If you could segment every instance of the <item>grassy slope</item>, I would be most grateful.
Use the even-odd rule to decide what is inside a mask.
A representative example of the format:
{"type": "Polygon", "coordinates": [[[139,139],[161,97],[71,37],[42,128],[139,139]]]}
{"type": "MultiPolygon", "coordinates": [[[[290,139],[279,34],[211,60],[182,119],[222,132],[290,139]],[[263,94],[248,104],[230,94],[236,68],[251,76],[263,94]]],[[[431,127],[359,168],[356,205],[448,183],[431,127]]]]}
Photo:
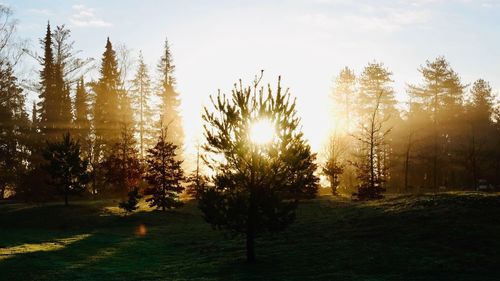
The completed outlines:
{"type": "Polygon", "coordinates": [[[141,211],[133,215],[124,217],[116,214],[108,201],[76,203],[68,208],[58,205],[33,206],[21,205],[0,205],[0,280],[258,280],[496,280],[500,280],[500,195],[462,194],[399,197],[372,203],[355,203],[340,201],[327,197],[302,203],[298,213],[297,222],[282,234],[262,238],[257,241],[257,264],[249,265],[244,262],[243,240],[212,229],[203,221],[193,202],[176,212],[141,211]],[[136,230],[141,223],[146,226],[147,234],[140,236],[136,230]]]}

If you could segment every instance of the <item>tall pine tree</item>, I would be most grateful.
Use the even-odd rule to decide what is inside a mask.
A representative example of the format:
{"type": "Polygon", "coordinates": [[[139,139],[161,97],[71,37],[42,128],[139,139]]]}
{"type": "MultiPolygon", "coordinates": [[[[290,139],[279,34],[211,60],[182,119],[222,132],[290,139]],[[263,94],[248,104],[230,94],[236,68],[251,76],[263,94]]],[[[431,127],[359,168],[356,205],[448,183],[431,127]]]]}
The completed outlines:
{"type": "Polygon", "coordinates": [[[13,187],[17,187],[21,178],[25,171],[25,163],[28,156],[25,149],[29,126],[29,120],[24,107],[25,101],[22,91],[17,82],[17,78],[14,76],[11,64],[0,59],[0,199],[4,198],[7,186],[13,187]]]}
{"type": "Polygon", "coordinates": [[[452,162],[453,155],[451,147],[456,144],[455,139],[457,125],[459,120],[458,118],[463,111],[462,104],[465,86],[462,84],[458,75],[451,67],[448,62],[444,57],[439,57],[432,61],[426,61],[426,65],[421,67],[419,70],[422,75],[423,81],[420,86],[410,85],[408,92],[415,98],[415,103],[419,104],[423,111],[430,116],[430,121],[423,137],[425,141],[421,142],[423,147],[419,148],[422,152],[422,158],[427,162],[426,166],[430,168],[426,173],[430,175],[430,182],[424,183],[436,190],[440,186],[446,186],[451,184],[450,166],[452,162]]]}
{"type": "Polygon", "coordinates": [[[54,59],[51,28],[48,22],[45,37],[41,41],[44,50],[44,54],[42,60],[42,69],[40,73],[39,115],[40,127],[42,133],[47,137],[56,137],[58,134],[57,129],[57,125],[59,118],[60,111],[59,106],[60,100],[57,95],[56,84],[54,59]]]}
{"type": "Polygon", "coordinates": [[[106,44],[105,51],[103,54],[100,72],[100,77],[98,81],[94,86],[95,97],[94,104],[94,123],[96,142],[95,150],[100,157],[105,147],[113,143],[119,138],[120,132],[120,114],[119,110],[120,104],[120,84],[118,66],[115,52],[108,37],[106,44]]]}
{"type": "Polygon", "coordinates": [[[144,153],[148,146],[152,140],[151,133],[152,135],[152,111],[150,106],[151,84],[148,68],[144,61],[144,59],[141,52],[139,56],[139,64],[133,82],[133,99],[135,107],[134,110],[138,116],[140,156],[144,160],[144,153]]]}
{"type": "Polygon", "coordinates": [[[159,75],[158,88],[157,92],[161,100],[161,104],[162,124],[166,126],[168,130],[166,139],[172,142],[180,148],[182,149],[184,140],[184,134],[182,124],[182,118],[179,111],[180,101],[179,95],[175,88],[176,84],[176,80],[173,75],[175,68],[173,63],[172,56],[168,42],[166,38],[164,48],[164,52],[157,66],[157,68],[159,75]]]}
{"type": "Polygon", "coordinates": [[[76,86],[76,90],[74,104],[75,113],[74,126],[75,135],[78,140],[82,146],[82,153],[87,157],[89,157],[91,147],[90,146],[90,124],[89,115],[90,113],[88,103],[88,94],[85,88],[83,77],[81,77],[76,86]]]}

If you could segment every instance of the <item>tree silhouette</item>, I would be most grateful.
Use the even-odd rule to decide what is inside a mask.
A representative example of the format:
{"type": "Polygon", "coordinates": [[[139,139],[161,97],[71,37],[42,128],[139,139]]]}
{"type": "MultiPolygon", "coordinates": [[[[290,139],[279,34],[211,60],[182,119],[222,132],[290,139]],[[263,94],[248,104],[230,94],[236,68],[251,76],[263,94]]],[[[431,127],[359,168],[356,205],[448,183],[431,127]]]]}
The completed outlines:
{"type": "Polygon", "coordinates": [[[97,154],[100,155],[104,150],[107,145],[111,145],[119,138],[120,132],[120,115],[119,108],[120,74],[118,70],[118,65],[115,52],[108,37],[106,44],[105,51],[103,54],[100,71],[100,76],[98,81],[94,86],[95,98],[93,111],[94,123],[94,127],[96,139],[96,145],[95,149],[97,154]]]}
{"type": "Polygon", "coordinates": [[[166,129],[162,127],[159,139],[155,146],[149,149],[146,160],[147,164],[147,172],[145,178],[150,186],[146,192],[152,196],[145,201],[149,202],[151,207],[155,207],[163,210],[180,207],[182,205],[179,199],[179,194],[185,189],[182,185],[184,178],[184,173],[181,167],[182,161],[176,159],[176,150],[179,148],[171,142],[167,141],[167,134],[166,129]]]}
{"type": "Polygon", "coordinates": [[[116,143],[114,143],[106,154],[107,155],[102,165],[105,171],[105,178],[108,184],[111,184],[118,193],[119,194],[124,195],[138,186],[143,174],[143,168],[139,160],[136,146],[136,142],[133,135],[133,129],[124,123],[121,126],[120,136],[116,143]]]}
{"type": "Polygon", "coordinates": [[[322,169],[323,174],[328,177],[328,181],[330,182],[330,187],[333,195],[339,195],[338,190],[340,183],[340,178],[344,171],[344,167],[346,166],[345,159],[346,154],[348,151],[348,146],[346,143],[346,139],[338,135],[334,135],[331,137],[325,152],[326,156],[326,161],[323,166],[322,169]]]}
{"type": "Polygon", "coordinates": [[[137,187],[132,190],[128,192],[127,199],[126,201],[122,201],[119,203],[119,207],[123,209],[128,213],[134,212],[134,211],[138,209],[138,205],[139,201],[142,197],[139,193],[139,189],[137,187]]]}
{"type": "Polygon", "coordinates": [[[48,22],[45,37],[41,42],[44,49],[44,54],[41,62],[42,66],[42,70],[40,71],[39,108],[40,127],[44,135],[53,137],[55,132],[56,127],[59,114],[59,108],[58,104],[60,101],[60,97],[57,97],[55,78],[55,73],[54,56],[52,46],[52,34],[49,22],[48,22]]]}
{"type": "Polygon", "coordinates": [[[87,169],[88,164],[87,160],[82,160],[81,155],[79,142],[72,139],[69,133],[65,133],[61,141],[57,142],[48,142],[43,154],[48,163],[45,168],[51,176],[51,184],[55,186],[64,197],[65,205],[68,205],[68,198],[70,194],[81,193],[84,189],[89,180],[89,177],[87,169]]]}
{"type": "Polygon", "coordinates": [[[184,134],[182,124],[182,118],[179,111],[180,101],[179,94],[176,90],[176,80],[173,74],[175,69],[169,44],[166,38],[164,45],[164,50],[157,67],[159,77],[157,93],[161,100],[160,109],[162,119],[160,122],[163,124],[167,124],[169,129],[169,133],[166,140],[172,142],[182,149],[184,138],[184,134]]]}
{"type": "Polygon", "coordinates": [[[28,159],[28,154],[26,150],[27,141],[29,130],[29,120],[25,108],[25,100],[22,89],[18,85],[17,79],[14,75],[10,62],[0,60],[0,199],[4,198],[5,192],[8,186],[17,187],[26,169],[25,163],[28,159]]]}
{"type": "Polygon", "coordinates": [[[371,199],[379,199],[383,197],[381,193],[385,191],[383,184],[385,182],[384,171],[387,167],[379,159],[377,155],[384,145],[385,138],[392,128],[386,129],[384,128],[384,124],[387,120],[387,118],[382,117],[379,111],[380,110],[381,100],[384,94],[382,90],[377,97],[372,114],[366,121],[367,125],[363,122],[361,125],[361,132],[356,137],[360,144],[360,151],[359,160],[355,164],[358,170],[358,176],[361,181],[361,184],[358,189],[357,196],[360,200],[371,199]]]}
{"type": "Polygon", "coordinates": [[[419,70],[422,75],[423,81],[422,85],[418,86],[410,85],[409,90],[410,94],[415,98],[415,103],[420,103],[422,108],[430,117],[430,124],[428,124],[427,135],[430,140],[425,142],[426,156],[430,163],[432,179],[432,186],[436,191],[440,184],[445,185],[448,181],[447,173],[451,160],[452,151],[450,149],[450,137],[455,134],[452,129],[457,123],[457,117],[463,112],[462,108],[464,85],[462,84],[458,75],[450,66],[447,60],[443,57],[439,57],[432,61],[426,61],[426,65],[421,67],[419,70]]]}
{"type": "Polygon", "coordinates": [[[243,87],[242,82],[232,90],[232,94],[228,97],[220,93],[215,97],[211,97],[215,112],[210,112],[206,107],[203,115],[205,132],[207,143],[204,148],[212,157],[207,164],[214,174],[212,186],[205,186],[199,195],[199,206],[203,213],[205,220],[217,228],[230,230],[246,235],[247,260],[251,262],[255,260],[255,239],[258,234],[267,231],[280,231],[293,222],[299,198],[313,197],[317,190],[318,178],[313,174],[316,169],[315,154],[311,153],[309,145],[304,141],[302,133],[299,128],[299,119],[296,115],[295,101],[291,100],[289,92],[282,90],[279,78],[275,94],[269,85],[266,90],[259,86],[260,79],[256,80],[252,86],[243,87]],[[276,133],[273,141],[259,146],[250,140],[250,132],[252,124],[260,120],[267,120],[275,126],[276,133]],[[220,160],[215,161],[213,156],[220,160]]]}

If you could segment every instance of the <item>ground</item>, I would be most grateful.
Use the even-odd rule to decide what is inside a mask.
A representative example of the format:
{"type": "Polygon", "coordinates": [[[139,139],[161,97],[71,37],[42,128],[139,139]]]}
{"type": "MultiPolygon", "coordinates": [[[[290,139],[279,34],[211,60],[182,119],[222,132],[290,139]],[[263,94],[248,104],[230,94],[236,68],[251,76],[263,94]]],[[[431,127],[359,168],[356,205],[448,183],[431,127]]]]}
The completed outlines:
{"type": "Polygon", "coordinates": [[[434,195],[399,196],[375,202],[357,203],[326,196],[302,203],[297,214],[297,221],[283,233],[262,237],[257,240],[257,264],[245,264],[244,241],[241,237],[212,229],[202,219],[195,202],[189,202],[181,210],[165,212],[149,210],[143,206],[136,214],[125,216],[116,207],[117,201],[76,202],[67,208],[58,203],[36,205],[0,203],[0,280],[239,280],[500,280],[500,194],[458,193],[446,193],[434,195]]]}

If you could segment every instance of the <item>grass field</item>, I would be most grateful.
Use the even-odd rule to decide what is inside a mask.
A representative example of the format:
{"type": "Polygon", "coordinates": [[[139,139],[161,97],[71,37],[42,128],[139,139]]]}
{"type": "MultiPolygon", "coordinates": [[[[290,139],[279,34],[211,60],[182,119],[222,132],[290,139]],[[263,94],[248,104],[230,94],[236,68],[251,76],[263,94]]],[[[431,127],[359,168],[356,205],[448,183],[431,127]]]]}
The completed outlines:
{"type": "Polygon", "coordinates": [[[77,202],[67,208],[58,203],[41,205],[0,204],[0,280],[279,280],[500,280],[500,194],[448,193],[446,194],[396,197],[376,202],[357,203],[324,197],[302,203],[298,211],[296,222],[283,233],[262,237],[257,240],[257,264],[246,264],[242,237],[214,230],[202,220],[195,202],[188,202],[184,208],[170,212],[151,211],[144,207],[134,215],[124,216],[115,207],[116,201],[77,202]]]}

